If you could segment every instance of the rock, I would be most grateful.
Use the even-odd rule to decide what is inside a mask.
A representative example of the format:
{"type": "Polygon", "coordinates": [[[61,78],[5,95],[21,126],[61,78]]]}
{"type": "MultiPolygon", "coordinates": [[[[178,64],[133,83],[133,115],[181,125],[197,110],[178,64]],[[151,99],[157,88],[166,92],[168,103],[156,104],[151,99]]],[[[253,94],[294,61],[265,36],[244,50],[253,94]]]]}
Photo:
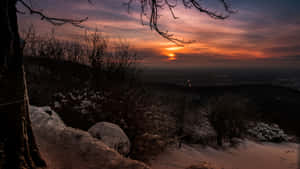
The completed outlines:
{"type": "Polygon", "coordinates": [[[30,118],[32,122],[37,127],[50,126],[65,127],[65,125],[64,123],[56,112],[55,112],[49,107],[40,107],[30,106],[29,108],[30,114],[30,118]],[[47,113],[47,112],[51,112],[52,113],[47,113]]]}
{"type": "Polygon", "coordinates": [[[130,151],[130,142],[127,136],[124,132],[118,125],[106,122],[99,122],[92,126],[88,131],[92,136],[100,140],[111,148],[115,149],[115,150],[124,155],[127,155],[130,151]]]}
{"type": "Polygon", "coordinates": [[[114,150],[110,148],[101,141],[93,137],[87,132],[69,127],[66,126],[61,120],[58,115],[48,107],[42,107],[42,108],[31,106],[30,109],[30,114],[33,130],[42,155],[46,161],[48,168],[63,169],[109,169],[113,168],[132,169],[151,169],[143,163],[129,159],[124,157],[114,150]],[[45,112],[47,110],[51,110],[51,115],[45,112]]]}

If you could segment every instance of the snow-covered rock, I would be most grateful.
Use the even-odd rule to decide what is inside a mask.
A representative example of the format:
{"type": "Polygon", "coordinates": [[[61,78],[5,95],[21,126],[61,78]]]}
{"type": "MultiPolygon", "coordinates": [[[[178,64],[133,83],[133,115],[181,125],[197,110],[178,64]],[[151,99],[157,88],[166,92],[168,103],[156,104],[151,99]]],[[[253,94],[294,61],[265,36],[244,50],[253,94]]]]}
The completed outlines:
{"type": "Polygon", "coordinates": [[[279,142],[289,141],[289,136],[286,134],[285,134],[283,130],[279,128],[280,127],[276,124],[267,124],[262,122],[258,122],[248,129],[248,133],[252,136],[257,138],[260,141],[279,142]]]}
{"type": "Polygon", "coordinates": [[[92,136],[100,140],[111,148],[115,149],[115,150],[124,155],[126,155],[129,153],[130,149],[130,142],[127,136],[124,132],[118,125],[106,122],[99,122],[92,126],[88,131],[92,136]]]}
{"type": "Polygon", "coordinates": [[[64,123],[56,112],[53,111],[50,107],[46,106],[47,107],[42,107],[30,106],[29,109],[30,113],[30,117],[33,124],[37,127],[58,126],[56,127],[65,127],[65,125],[64,123]]]}
{"type": "Polygon", "coordinates": [[[30,106],[30,114],[33,130],[42,155],[47,162],[48,168],[63,169],[109,169],[113,168],[132,169],[151,169],[143,163],[125,158],[117,152],[109,147],[101,141],[93,137],[87,132],[69,127],[64,124],[57,114],[48,107],[40,107],[30,106]]]}

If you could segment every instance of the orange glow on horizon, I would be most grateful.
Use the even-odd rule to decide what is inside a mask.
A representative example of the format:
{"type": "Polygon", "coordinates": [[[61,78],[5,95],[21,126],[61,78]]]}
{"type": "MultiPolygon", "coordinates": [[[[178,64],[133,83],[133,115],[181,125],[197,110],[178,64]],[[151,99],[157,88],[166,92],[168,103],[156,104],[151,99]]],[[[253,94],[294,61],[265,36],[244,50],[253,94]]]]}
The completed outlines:
{"type": "Polygon", "coordinates": [[[168,51],[176,51],[184,48],[185,47],[181,47],[175,46],[177,47],[172,47],[164,48],[168,51]]]}
{"type": "MultiPolygon", "coordinates": [[[[180,56],[180,60],[189,60],[189,62],[198,63],[202,63],[202,61],[207,60],[211,58],[215,60],[218,59],[226,60],[230,61],[237,60],[241,61],[261,59],[264,58],[270,58],[273,56],[268,53],[261,50],[263,47],[256,49],[249,48],[241,46],[240,48],[235,48],[233,49],[226,46],[219,45],[215,44],[199,42],[183,46],[185,47],[173,45],[169,42],[164,43],[162,42],[156,43],[147,43],[147,45],[152,47],[152,51],[154,48],[157,55],[164,56],[159,60],[162,62],[174,62],[178,61],[180,56]]],[[[141,48],[146,48],[138,43],[137,46],[142,46],[141,48]]]]}

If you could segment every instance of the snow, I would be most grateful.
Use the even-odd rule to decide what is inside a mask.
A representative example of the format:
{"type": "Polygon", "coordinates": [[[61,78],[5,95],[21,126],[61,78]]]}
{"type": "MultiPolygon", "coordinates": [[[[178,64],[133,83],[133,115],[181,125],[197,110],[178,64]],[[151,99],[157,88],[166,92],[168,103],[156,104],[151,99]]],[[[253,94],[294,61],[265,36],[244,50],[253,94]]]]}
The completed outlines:
{"type": "Polygon", "coordinates": [[[126,155],[130,152],[130,141],[129,139],[123,130],[117,125],[112,123],[106,122],[98,122],[89,129],[88,132],[94,137],[100,140],[110,147],[111,148],[115,149],[117,151],[121,154],[126,155]]]}
{"type": "Polygon", "coordinates": [[[40,107],[30,106],[30,115],[33,131],[41,153],[47,164],[49,169],[109,169],[113,168],[132,169],[149,169],[149,167],[140,162],[125,158],[117,152],[106,145],[101,141],[93,137],[87,132],[66,126],[57,114],[48,107],[40,107]]]}
{"type": "Polygon", "coordinates": [[[199,146],[193,145],[195,146],[183,145],[180,149],[176,147],[172,147],[168,148],[165,152],[161,154],[154,160],[152,160],[150,164],[153,169],[184,169],[191,165],[195,165],[203,161],[208,162],[215,165],[217,169],[225,168],[223,169],[298,169],[298,156],[299,144],[291,143],[283,143],[279,144],[271,143],[263,143],[263,144],[247,140],[242,144],[236,148],[232,148],[225,150],[217,150],[210,147],[204,148],[199,146]]]}
{"type": "Polygon", "coordinates": [[[284,142],[289,140],[289,136],[281,129],[279,127],[277,124],[268,124],[261,122],[258,123],[256,123],[256,125],[248,130],[248,132],[251,136],[255,137],[260,141],[281,142],[284,142]]]}
{"type": "Polygon", "coordinates": [[[81,112],[82,115],[88,114],[95,110],[99,108],[99,103],[103,101],[106,97],[102,96],[100,92],[90,91],[86,88],[82,90],[74,90],[65,94],[61,93],[60,92],[53,95],[55,99],[53,103],[53,108],[54,106],[55,110],[59,110],[65,106],[70,106],[74,108],[76,112],[81,112]]]}

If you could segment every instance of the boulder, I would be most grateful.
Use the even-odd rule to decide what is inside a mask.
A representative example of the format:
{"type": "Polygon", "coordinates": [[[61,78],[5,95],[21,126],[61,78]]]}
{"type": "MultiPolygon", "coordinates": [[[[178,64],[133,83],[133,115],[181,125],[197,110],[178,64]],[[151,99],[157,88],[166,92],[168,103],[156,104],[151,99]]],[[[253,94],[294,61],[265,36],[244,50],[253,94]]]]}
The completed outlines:
{"type": "Polygon", "coordinates": [[[109,147],[101,141],[93,137],[87,132],[69,127],[64,124],[56,113],[48,107],[42,107],[42,108],[31,106],[30,109],[30,115],[34,134],[41,153],[47,164],[48,168],[63,169],[109,169],[113,168],[132,169],[151,169],[143,163],[133,160],[124,157],[114,150],[109,147]]]}
{"type": "Polygon", "coordinates": [[[43,107],[30,106],[29,109],[31,121],[35,123],[33,124],[37,127],[54,126],[61,127],[65,127],[65,125],[64,123],[56,112],[54,112],[51,108],[47,106],[43,107]]]}
{"type": "Polygon", "coordinates": [[[124,132],[118,125],[106,122],[98,122],[89,129],[88,132],[94,137],[100,140],[111,148],[115,149],[115,150],[124,155],[127,155],[130,151],[130,141],[126,134],[124,132]]]}

